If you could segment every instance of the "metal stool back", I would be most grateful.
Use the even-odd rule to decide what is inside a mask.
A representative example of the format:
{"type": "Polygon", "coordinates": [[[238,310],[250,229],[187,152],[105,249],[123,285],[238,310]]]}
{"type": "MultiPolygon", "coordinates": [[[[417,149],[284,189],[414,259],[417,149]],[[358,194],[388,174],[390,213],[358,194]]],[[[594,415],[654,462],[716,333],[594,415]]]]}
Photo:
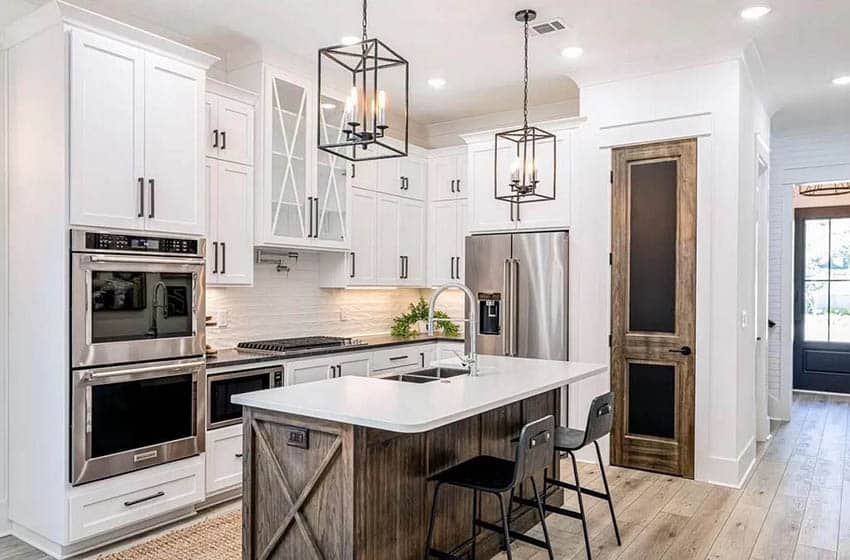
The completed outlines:
{"type": "Polygon", "coordinates": [[[555,423],[554,416],[550,415],[527,424],[523,427],[519,438],[515,456],[515,467],[512,488],[537,472],[543,471],[550,463],[554,452],[555,434],[555,423]]]}
{"type": "Polygon", "coordinates": [[[614,392],[608,392],[608,393],[595,397],[591,403],[588,415],[584,440],[579,448],[582,448],[592,443],[597,441],[611,432],[613,424],[614,398],[614,392]]]}

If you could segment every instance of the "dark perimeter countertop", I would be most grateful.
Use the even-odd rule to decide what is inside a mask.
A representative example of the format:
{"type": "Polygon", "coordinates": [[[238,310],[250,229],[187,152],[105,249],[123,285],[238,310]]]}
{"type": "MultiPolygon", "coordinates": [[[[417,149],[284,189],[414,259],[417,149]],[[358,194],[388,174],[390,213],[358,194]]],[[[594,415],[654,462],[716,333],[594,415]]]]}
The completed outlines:
{"type": "Polygon", "coordinates": [[[407,338],[396,337],[388,335],[372,335],[353,338],[362,342],[364,344],[280,352],[269,352],[229,348],[219,349],[217,355],[206,357],[206,364],[208,369],[230,366],[258,364],[289,359],[312,357],[336,353],[364,351],[378,348],[427,343],[443,341],[448,342],[464,342],[463,337],[454,337],[419,335],[407,338]]]}

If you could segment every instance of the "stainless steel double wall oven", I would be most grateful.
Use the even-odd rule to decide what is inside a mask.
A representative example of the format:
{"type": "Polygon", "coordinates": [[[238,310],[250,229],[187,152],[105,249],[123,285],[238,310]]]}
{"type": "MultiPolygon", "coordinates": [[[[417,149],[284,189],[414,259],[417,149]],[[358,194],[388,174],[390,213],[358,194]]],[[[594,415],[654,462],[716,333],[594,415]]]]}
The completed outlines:
{"type": "Polygon", "coordinates": [[[71,381],[72,424],[71,433],[71,484],[80,484],[195,455],[204,450],[205,418],[205,367],[204,240],[73,230],[71,234],[71,381]]]}

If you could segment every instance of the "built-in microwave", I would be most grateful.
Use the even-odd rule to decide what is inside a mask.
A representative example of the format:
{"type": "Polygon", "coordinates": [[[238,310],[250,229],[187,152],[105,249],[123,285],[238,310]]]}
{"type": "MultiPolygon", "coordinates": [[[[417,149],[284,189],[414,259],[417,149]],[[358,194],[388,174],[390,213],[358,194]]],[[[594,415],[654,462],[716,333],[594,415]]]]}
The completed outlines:
{"type": "Polygon", "coordinates": [[[242,422],[242,406],[231,403],[231,397],[237,394],[283,386],[283,366],[278,366],[217,373],[213,370],[207,375],[207,429],[214,429],[236,424],[242,422]]]}
{"type": "Polygon", "coordinates": [[[204,322],[204,240],[73,230],[71,242],[71,368],[83,368],[203,356],[205,349],[204,322]]]}

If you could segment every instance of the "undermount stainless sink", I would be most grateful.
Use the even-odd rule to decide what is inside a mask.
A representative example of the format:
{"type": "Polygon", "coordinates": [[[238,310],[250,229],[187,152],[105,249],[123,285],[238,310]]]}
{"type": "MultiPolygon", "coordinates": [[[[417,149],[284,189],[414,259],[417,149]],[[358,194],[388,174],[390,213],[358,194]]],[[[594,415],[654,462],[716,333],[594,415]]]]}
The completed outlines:
{"type": "Polygon", "coordinates": [[[415,383],[427,383],[463,375],[469,375],[469,371],[464,369],[448,368],[426,368],[409,372],[387,376],[381,379],[396,381],[415,383]]]}

